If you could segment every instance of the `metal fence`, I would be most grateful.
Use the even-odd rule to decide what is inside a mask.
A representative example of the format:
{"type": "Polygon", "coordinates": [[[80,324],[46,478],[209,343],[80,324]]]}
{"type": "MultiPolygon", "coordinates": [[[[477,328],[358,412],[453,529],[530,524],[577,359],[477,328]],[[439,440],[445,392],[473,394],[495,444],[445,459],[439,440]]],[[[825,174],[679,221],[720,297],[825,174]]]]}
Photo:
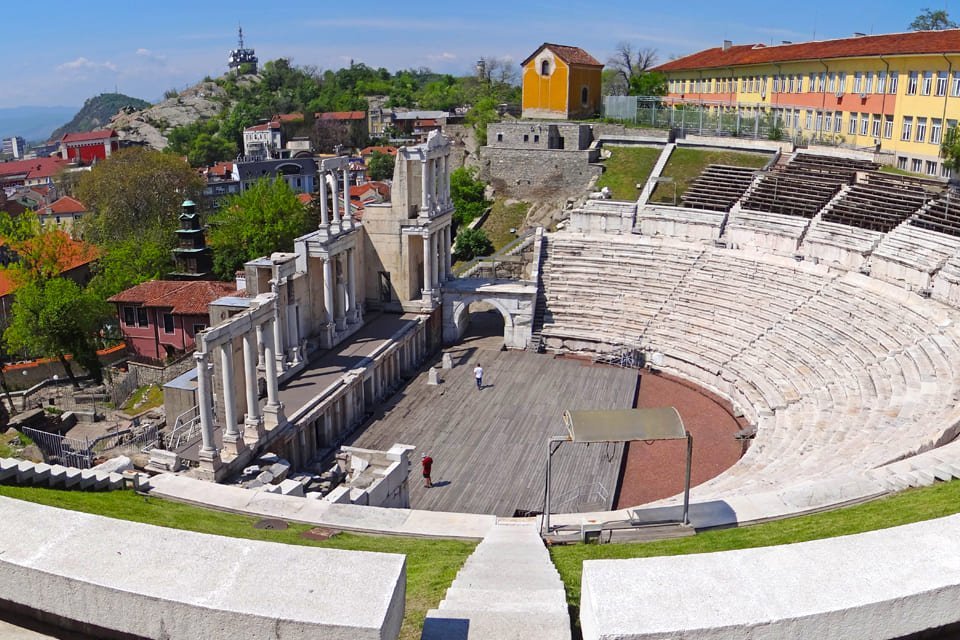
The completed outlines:
{"type": "Polygon", "coordinates": [[[79,468],[91,468],[94,464],[95,459],[113,454],[135,453],[150,444],[157,442],[159,427],[151,423],[140,425],[136,420],[130,427],[121,428],[118,423],[113,430],[93,439],[84,438],[80,439],[26,427],[21,430],[42,451],[44,462],[79,468]]]}
{"type": "Polygon", "coordinates": [[[676,130],[679,135],[726,136],[770,140],[788,140],[798,144],[815,143],[830,146],[844,146],[847,138],[838,130],[829,115],[831,111],[802,105],[753,103],[736,103],[713,101],[698,101],[636,96],[605,96],[603,114],[606,119],[630,123],[647,128],[676,130]]]}

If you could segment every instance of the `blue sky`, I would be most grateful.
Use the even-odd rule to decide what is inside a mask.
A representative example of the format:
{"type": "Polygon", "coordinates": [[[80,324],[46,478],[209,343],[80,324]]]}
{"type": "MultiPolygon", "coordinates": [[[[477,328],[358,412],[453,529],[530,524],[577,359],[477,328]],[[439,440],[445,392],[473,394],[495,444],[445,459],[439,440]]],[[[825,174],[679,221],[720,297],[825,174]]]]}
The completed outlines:
{"type": "MultiPolygon", "coordinates": [[[[924,7],[951,9],[943,0],[900,1],[888,0],[810,0],[802,4],[768,1],[727,2],[688,0],[682,3],[630,1],[509,2],[502,0],[475,2],[351,2],[285,0],[278,2],[232,0],[227,2],[158,0],[152,2],[48,0],[40,12],[30,2],[12,2],[4,6],[0,39],[0,107],[35,105],[80,105],[87,97],[115,89],[153,102],[168,88],[181,88],[226,69],[226,55],[235,45],[238,22],[243,26],[247,46],[255,49],[261,61],[289,56],[297,64],[337,70],[353,60],[392,70],[422,66],[452,74],[468,73],[479,56],[509,58],[519,62],[544,41],[580,46],[605,63],[619,41],[657,49],[661,60],[721,44],[725,38],[737,43],[795,41],[844,37],[856,32],[879,33],[902,31],[924,7]]],[[[960,5],[952,16],[960,22],[960,5]]]]}

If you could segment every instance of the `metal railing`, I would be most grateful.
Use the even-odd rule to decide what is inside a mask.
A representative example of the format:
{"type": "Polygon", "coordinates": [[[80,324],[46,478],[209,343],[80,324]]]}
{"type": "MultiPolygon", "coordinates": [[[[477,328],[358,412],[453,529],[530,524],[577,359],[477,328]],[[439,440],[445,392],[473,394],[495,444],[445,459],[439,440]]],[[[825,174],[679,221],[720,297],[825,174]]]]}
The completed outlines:
{"type": "Polygon", "coordinates": [[[496,278],[497,263],[513,265],[515,261],[507,261],[502,258],[515,256],[533,243],[535,239],[536,227],[527,230],[492,255],[479,257],[453,268],[454,274],[459,277],[470,277],[485,267],[491,268],[496,278]]]}
{"type": "Polygon", "coordinates": [[[33,441],[43,454],[44,462],[79,468],[91,468],[96,458],[103,457],[118,450],[143,450],[144,446],[157,441],[159,430],[157,425],[149,423],[143,425],[135,424],[121,430],[119,424],[114,426],[114,430],[92,439],[87,438],[79,439],[55,433],[24,427],[21,431],[33,441]]]}
{"type": "Polygon", "coordinates": [[[199,406],[197,405],[182,413],[176,418],[173,429],[166,439],[166,449],[170,451],[180,451],[181,449],[189,446],[201,438],[201,434],[199,406]]]}

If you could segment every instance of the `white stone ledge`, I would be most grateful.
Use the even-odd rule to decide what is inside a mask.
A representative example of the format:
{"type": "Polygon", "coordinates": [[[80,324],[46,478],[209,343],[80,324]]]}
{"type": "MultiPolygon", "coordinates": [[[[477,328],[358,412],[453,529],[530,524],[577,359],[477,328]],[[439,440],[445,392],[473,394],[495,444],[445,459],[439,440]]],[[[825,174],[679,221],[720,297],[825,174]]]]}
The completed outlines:
{"type": "Polygon", "coordinates": [[[248,638],[304,639],[308,638],[385,640],[398,637],[404,610],[405,584],[405,558],[400,555],[322,549],[221,537],[123,521],[0,498],[0,599],[111,632],[149,638],[224,640],[248,638]]]}
{"type": "Polygon", "coordinates": [[[619,640],[681,638],[704,640],[737,637],[759,640],[792,638],[845,639],[896,638],[960,621],[960,515],[857,535],[783,546],[676,557],[584,561],[580,609],[583,640],[619,640]]]}

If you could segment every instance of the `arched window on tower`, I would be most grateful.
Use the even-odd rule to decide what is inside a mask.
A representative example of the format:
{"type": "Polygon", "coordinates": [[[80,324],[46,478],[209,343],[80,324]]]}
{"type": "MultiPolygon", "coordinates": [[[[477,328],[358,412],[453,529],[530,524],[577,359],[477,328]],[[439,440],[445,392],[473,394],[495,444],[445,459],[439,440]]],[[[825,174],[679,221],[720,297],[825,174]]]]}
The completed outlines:
{"type": "Polygon", "coordinates": [[[550,74],[550,64],[549,60],[542,60],[541,62],[540,73],[542,76],[546,76],[550,74]]]}
{"type": "Polygon", "coordinates": [[[588,105],[588,100],[589,96],[588,87],[584,86],[581,90],[581,102],[583,106],[588,105]]]}

